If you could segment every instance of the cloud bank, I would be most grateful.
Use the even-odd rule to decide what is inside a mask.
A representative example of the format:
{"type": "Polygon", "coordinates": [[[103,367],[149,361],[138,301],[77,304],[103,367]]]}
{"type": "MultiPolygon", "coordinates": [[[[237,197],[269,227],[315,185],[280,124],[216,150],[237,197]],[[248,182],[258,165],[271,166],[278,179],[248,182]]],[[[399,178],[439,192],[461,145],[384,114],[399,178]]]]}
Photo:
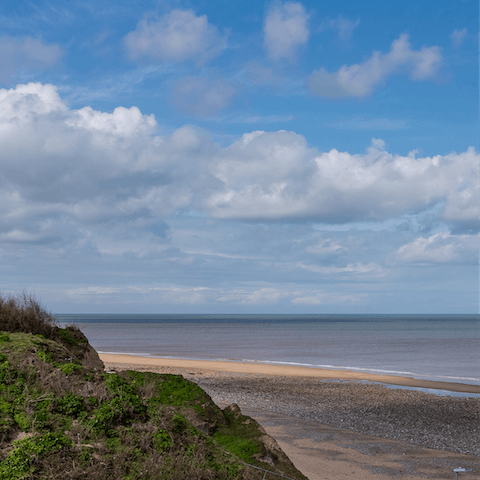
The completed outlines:
{"type": "Polygon", "coordinates": [[[313,220],[328,223],[344,223],[358,221],[381,221],[428,209],[435,205],[443,205],[441,217],[448,222],[462,222],[474,224],[478,219],[478,155],[472,147],[463,153],[453,153],[442,156],[419,158],[413,153],[406,157],[394,155],[386,151],[382,140],[374,141],[365,154],[352,154],[334,149],[322,153],[308,147],[304,137],[293,132],[267,132],[259,131],[243,135],[241,139],[218,154],[213,172],[222,183],[222,190],[211,195],[207,201],[210,214],[217,218],[255,219],[260,221],[277,220],[313,220]]]}
{"type": "MultiPolygon", "coordinates": [[[[159,135],[157,123],[153,115],[143,115],[137,107],[117,107],[111,114],[90,108],[71,109],[61,100],[54,86],[31,83],[0,91],[0,143],[1,159],[0,194],[0,237],[4,244],[44,243],[90,241],[96,236],[104,238],[96,243],[97,250],[106,253],[131,250],[140,253],[152,238],[160,241],[169,234],[164,222],[173,215],[186,212],[224,221],[277,222],[321,222],[325,224],[338,224],[362,221],[380,222],[437,208],[437,218],[457,229],[475,229],[478,224],[478,192],[479,156],[472,147],[465,152],[427,157],[394,155],[386,150],[384,142],[375,139],[364,154],[337,151],[320,152],[309,146],[302,135],[285,131],[270,132],[258,131],[245,134],[225,149],[215,143],[206,131],[190,126],[179,128],[170,135],[159,135]],[[143,241],[130,233],[133,229],[145,235],[143,241]]],[[[420,250],[426,256],[440,241],[447,242],[450,237],[435,237],[404,246],[397,254],[408,262],[418,261],[420,250]]],[[[310,252],[316,255],[343,253],[342,245],[326,243],[311,247],[310,252]]],[[[351,262],[340,268],[364,272],[363,267],[351,262]]],[[[319,267],[325,273],[331,267],[323,266],[319,267]]]]}
{"type": "Polygon", "coordinates": [[[382,140],[374,140],[366,152],[317,151],[297,132],[248,132],[225,148],[216,144],[205,130],[186,125],[165,136],[153,115],[145,115],[136,107],[118,107],[109,113],[87,107],[72,109],[61,99],[54,85],[34,83],[0,91],[0,257],[6,269],[29,271],[17,282],[42,284],[45,261],[52,270],[62,265],[61,285],[47,287],[70,302],[114,308],[131,305],[141,307],[145,300],[164,307],[221,311],[224,305],[235,305],[247,311],[277,307],[297,309],[334,308],[355,310],[377,298],[374,285],[391,281],[402,267],[417,272],[434,268],[474,268],[478,258],[477,239],[478,223],[478,155],[472,147],[463,152],[423,158],[414,152],[406,156],[391,154],[382,140]],[[355,222],[407,222],[415,218],[419,228],[403,227],[390,232],[384,225],[380,231],[355,231],[355,222]],[[432,231],[428,225],[439,226],[446,231],[432,231]],[[311,227],[319,222],[323,225],[319,231],[311,227]],[[336,232],[337,224],[347,228],[336,232]],[[98,282],[92,285],[92,271],[98,282]]]}

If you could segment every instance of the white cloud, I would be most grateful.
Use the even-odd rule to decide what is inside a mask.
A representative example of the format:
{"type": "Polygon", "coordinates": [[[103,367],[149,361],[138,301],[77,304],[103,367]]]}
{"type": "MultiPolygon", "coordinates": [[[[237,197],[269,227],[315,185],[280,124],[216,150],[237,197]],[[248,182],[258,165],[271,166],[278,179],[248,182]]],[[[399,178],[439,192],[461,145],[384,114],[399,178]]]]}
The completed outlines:
{"type": "Polygon", "coordinates": [[[15,129],[17,124],[23,122],[28,122],[32,117],[39,116],[48,115],[52,113],[59,113],[66,112],[67,108],[58,95],[55,86],[47,84],[43,85],[39,83],[30,83],[26,85],[18,85],[14,88],[8,89],[0,89],[0,100],[2,108],[0,110],[0,119],[2,128],[11,128],[15,129]]]}
{"type": "Polygon", "coordinates": [[[392,155],[385,150],[384,142],[375,139],[366,154],[351,154],[333,149],[329,152],[320,153],[308,147],[304,137],[293,132],[282,131],[269,133],[258,131],[244,135],[241,139],[219,153],[212,168],[212,173],[223,182],[223,188],[213,192],[206,202],[210,214],[216,218],[270,220],[288,219],[297,221],[302,218],[328,223],[345,223],[355,221],[381,221],[397,217],[408,213],[419,212],[436,205],[444,204],[442,215],[443,219],[450,222],[465,222],[473,225],[478,219],[478,183],[473,180],[478,178],[479,156],[472,147],[463,153],[421,158],[413,152],[407,156],[392,155]]]}
{"type": "Polygon", "coordinates": [[[409,243],[400,247],[397,252],[397,258],[401,261],[407,263],[425,264],[446,263],[465,263],[474,265],[478,264],[478,235],[454,235],[450,232],[440,232],[426,238],[420,237],[409,243]]]}
{"type": "Polygon", "coordinates": [[[466,28],[464,28],[461,30],[455,29],[450,36],[453,46],[457,48],[463,43],[468,32],[466,28]]]}
{"type": "Polygon", "coordinates": [[[200,65],[209,61],[217,55],[224,47],[226,43],[226,36],[221,36],[216,27],[209,23],[206,15],[197,16],[193,10],[180,10],[176,9],[157,20],[145,18],[138,23],[136,29],[128,34],[124,40],[127,51],[131,59],[136,60],[143,58],[148,58],[155,61],[166,62],[182,62],[186,60],[193,60],[200,65]]]}
{"type": "Polygon", "coordinates": [[[22,39],[14,38],[9,36],[5,36],[0,39],[0,82],[8,83],[12,82],[12,76],[20,73],[43,69],[55,65],[60,59],[62,55],[61,49],[58,45],[52,44],[44,44],[41,40],[28,37],[22,39]]]}
{"type": "Polygon", "coordinates": [[[264,26],[264,37],[265,47],[269,56],[275,60],[285,58],[289,60],[294,60],[298,47],[306,43],[309,37],[308,21],[309,17],[302,4],[293,2],[285,2],[285,3],[274,4],[267,13],[264,26]]]}
{"type": "MultiPolygon", "coordinates": [[[[465,152],[421,158],[414,152],[407,156],[394,155],[386,151],[384,142],[376,139],[364,155],[334,150],[322,153],[308,146],[304,137],[293,132],[250,132],[225,149],[214,143],[206,131],[189,126],[181,127],[169,135],[157,135],[158,125],[153,115],[143,115],[137,107],[117,107],[111,114],[89,108],[69,109],[51,85],[32,84],[0,90],[0,237],[4,244],[46,243],[75,245],[80,241],[102,255],[143,255],[163,251],[159,245],[169,236],[164,220],[179,212],[192,211],[216,219],[259,221],[312,221],[334,224],[363,221],[376,222],[397,218],[408,213],[415,214],[437,207],[435,215],[457,228],[474,228],[478,223],[478,175],[479,156],[472,147],[465,152]]],[[[361,273],[371,260],[361,264],[351,258],[334,267],[302,264],[302,268],[321,273],[333,268],[332,273],[361,273]]],[[[332,240],[311,247],[310,253],[320,255],[345,252],[332,240]]]]}
{"type": "Polygon", "coordinates": [[[362,63],[349,66],[344,65],[337,72],[331,73],[323,68],[313,72],[308,81],[310,90],[314,93],[322,96],[334,98],[343,97],[364,97],[370,95],[376,87],[390,76],[396,74],[408,73],[411,79],[418,81],[430,79],[435,76],[442,61],[441,50],[439,46],[425,47],[413,51],[407,34],[403,34],[392,43],[390,51],[386,54],[379,52],[374,52],[370,58],[362,63]]]}
{"type": "Polygon", "coordinates": [[[343,41],[348,41],[351,37],[355,28],[360,24],[360,20],[352,21],[344,18],[340,16],[338,18],[329,21],[329,26],[334,29],[338,30],[339,38],[343,41]]]}
{"type": "Polygon", "coordinates": [[[75,112],[74,116],[66,120],[67,125],[75,128],[93,132],[101,133],[105,135],[113,135],[123,137],[133,137],[139,135],[149,135],[155,133],[157,124],[153,115],[148,116],[142,114],[136,106],[130,108],[120,107],[115,108],[111,114],[104,112],[95,111],[91,107],[87,106],[75,112]]]}
{"type": "Polygon", "coordinates": [[[128,223],[135,219],[144,218],[147,225],[190,204],[194,190],[201,187],[204,172],[197,172],[205,155],[211,155],[216,148],[206,134],[188,126],[179,129],[169,136],[156,136],[157,124],[153,116],[142,115],[137,107],[127,108],[118,107],[111,113],[100,112],[87,107],[77,110],[68,110],[52,85],[28,84],[10,90],[0,89],[0,147],[1,155],[0,198],[0,233],[11,239],[26,240],[40,234],[45,238],[63,236],[76,238],[85,235],[84,228],[96,230],[105,222],[122,222],[128,232],[128,223]],[[62,225],[44,226],[47,219],[55,219],[62,225]]]}
{"type": "Polygon", "coordinates": [[[176,83],[173,89],[173,97],[175,105],[183,112],[198,116],[209,116],[216,115],[230,104],[232,96],[236,93],[235,89],[229,82],[218,79],[216,80],[211,80],[204,78],[188,77],[180,80],[176,83]]]}

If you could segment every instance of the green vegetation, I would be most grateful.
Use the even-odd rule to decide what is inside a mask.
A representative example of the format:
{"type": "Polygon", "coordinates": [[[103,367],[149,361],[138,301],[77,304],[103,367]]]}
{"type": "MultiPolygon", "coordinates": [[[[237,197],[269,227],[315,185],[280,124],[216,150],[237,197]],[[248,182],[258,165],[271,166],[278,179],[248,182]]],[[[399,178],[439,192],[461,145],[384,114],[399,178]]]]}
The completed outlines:
{"type": "Polygon", "coordinates": [[[117,374],[104,372],[98,357],[81,332],[74,327],[60,328],[31,298],[23,295],[18,302],[19,311],[15,313],[14,299],[0,299],[0,480],[49,479],[180,479],[261,479],[264,473],[245,466],[240,460],[299,479],[304,479],[282,452],[270,450],[262,439],[265,433],[257,423],[232,408],[221,410],[200,387],[180,376],[128,371],[117,374]],[[43,318],[49,328],[43,328],[37,317],[43,318]]]}
{"type": "Polygon", "coordinates": [[[35,469],[32,465],[36,459],[41,459],[49,453],[55,452],[63,449],[64,447],[72,445],[72,441],[62,434],[47,433],[44,435],[36,435],[32,437],[28,437],[21,441],[13,441],[14,447],[4,461],[0,463],[0,480],[13,480],[29,478],[35,469]]]}

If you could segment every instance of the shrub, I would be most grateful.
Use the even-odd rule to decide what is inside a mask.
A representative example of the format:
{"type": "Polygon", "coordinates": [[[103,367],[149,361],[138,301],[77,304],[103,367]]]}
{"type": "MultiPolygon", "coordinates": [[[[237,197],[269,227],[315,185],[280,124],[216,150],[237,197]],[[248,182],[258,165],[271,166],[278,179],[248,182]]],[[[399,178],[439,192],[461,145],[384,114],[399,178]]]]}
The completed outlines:
{"type": "Polygon", "coordinates": [[[83,396],[69,393],[62,397],[57,400],[56,411],[70,416],[76,417],[82,413],[85,409],[85,405],[83,400],[83,396]]]}
{"type": "Polygon", "coordinates": [[[46,363],[53,363],[52,353],[45,350],[39,350],[37,353],[37,355],[40,359],[41,360],[46,363]]]}
{"type": "Polygon", "coordinates": [[[24,478],[28,478],[34,470],[33,464],[34,458],[41,458],[50,452],[59,450],[66,446],[72,445],[72,442],[63,434],[46,433],[48,434],[41,436],[28,437],[21,441],[17,441],[13,442],[15,448],[12,450],[4,461],[0,463],[0,480],[18,480],[24,478]]]}
{"type": "Polygon", "coordinates": [[[172,417],[173,427],[173,432],[178,433],[183,433],[187,426],[187,421],[184,415],[177,413],[172,417]]]}
{"type": "Polygon", "coordinates": [[[8,333],[1,333],[0,336],[0,341],[1,343],[5,342],[9,342],[10,340],[10,335],[9,337],[8,333]]]}
{"type": "Polygon", "coordinates": [[[0,295],[0,330],[8,332],[21,332],[35,334],[40,334],[46,338],[53,339],[56,333],[56,322],[54,316],[45,310],[32,294],[23,293],[16,296],[4,296],[0,295]]]}
{"type": "Polygon", "coordinates": [[[69,375],[70,374],[74,371],[81,370],[83,369],[83,366],[72,363],[65,363],[67,364],[62,364],[59,366],[61,370],[65,375],[69,375]]]}
{"type": "Polygon", "coordinates": [[[71,331],[77,327],[68,326],[70,327],[68,327],[64,329],[60,329],[57,331],[57,335],[66,343],[73,346],[78,346],[79,342],[73,338],[71,331]]]}
{"type": "Polygon", "coordinates": [[[20,429],[25,431],[29,430],[30,426],[30,424],[28,420],[23,412],[18,412],[14,414],[14,419],[20,428],[20,429]]]}
{"type": "Polygon", "coordinates": [[[157,451],[162,452],[168,448],[173,447],[173,442],[169,434],[164,430],[160,430],[153,434],[154,445],[157,451]]]}

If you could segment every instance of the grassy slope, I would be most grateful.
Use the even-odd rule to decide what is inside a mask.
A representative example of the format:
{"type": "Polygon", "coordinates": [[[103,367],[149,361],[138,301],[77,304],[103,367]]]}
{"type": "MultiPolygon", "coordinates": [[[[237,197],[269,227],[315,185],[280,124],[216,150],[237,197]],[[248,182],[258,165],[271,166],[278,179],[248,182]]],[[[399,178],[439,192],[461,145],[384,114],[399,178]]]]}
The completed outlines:
{"type": "Polygon", "coordinates": [[[250,479],[263,478],[263,473],[245,466],[240,460],[298,479],[306,479],[293,466],[286,456],[269,441],[265,442],[265,431],[253,420],[244,416],[234,408],[220,409],[201,388],[180,376],[129,371],[118,374],[105,373],[98,366],[82,333],[72,326],[62,330],[56,327],[52,340],[38,334],[0,331],[0,480],[32,478],[39,479],[200,479],[250,479]]]}

